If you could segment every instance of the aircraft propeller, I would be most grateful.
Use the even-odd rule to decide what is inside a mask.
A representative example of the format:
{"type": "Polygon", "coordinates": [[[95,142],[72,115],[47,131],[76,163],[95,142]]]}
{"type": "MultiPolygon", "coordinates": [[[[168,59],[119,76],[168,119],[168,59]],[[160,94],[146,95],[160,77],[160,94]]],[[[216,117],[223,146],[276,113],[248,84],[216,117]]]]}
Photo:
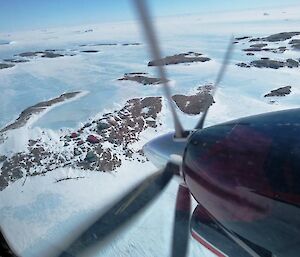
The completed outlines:
{"type": "MultiPolygon", "coordinates": [[[[86,256],[92,254],[95,250],[93,247],[104,241],[127,224],[163,191],[174,175],[181,175],[181,163],[170,158],[165,167],[145,179],[110,208],[99,218],[76,238],[70,245],[60,252],[59,257],[65,257],[86,256]]],[[[178,188],[174,221],[173,228],[173,234],[171,254],[172,257],[183,257],[187,255],[189,238],[189,228],[191,208],[191,196],[189,190],[183,182],[178,188]]],[[[150,51],[155,61],[161,59],[160,49],[154,28],[150,19],[150,15],[144,0],[133,0],[140,16],[141,23],[142,23],[146,38],[149,44],[150,51]]],[[[176,108],[171,96],[171,91],[169,86],[165,69],[162,63],[157,66],[159,76],[163,82],[164,95],[168,101],[172,115],[175,130],[173,142],[183,141],[187,142],[189,134],[193,131],[185,131],[176,112],[176,108]]],[[[214,85],[213,94],[214,94],[219,83],[223,77],[232,52],[233,43],[231,39],[221,67],[214,85]]],[[[194,129],[202,129],[210,106],[206,106],[205,111],[194,129]]]]}

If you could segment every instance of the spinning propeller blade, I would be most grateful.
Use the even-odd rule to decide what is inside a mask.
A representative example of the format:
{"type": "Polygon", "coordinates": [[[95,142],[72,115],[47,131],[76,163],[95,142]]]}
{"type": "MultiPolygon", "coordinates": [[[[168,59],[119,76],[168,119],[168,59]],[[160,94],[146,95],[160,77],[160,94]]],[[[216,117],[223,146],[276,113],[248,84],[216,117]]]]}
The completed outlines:
{"type": "Polygon", "coordinates": [[[178,173],[179,168],[176,164],[168,163],[164,169],[155,173],[147,178],[115,204],[95,222],[84,231],[80,235],[68,248],[60,253],[59,257],[72,257],[79,256],[84,251],[88,251],[96,244],[103,241],[126,224],[160,194],[172,178],[174,174],[178,173]]]}
{"type": "MultiPolygon", "coordinates": [[[[154,28],[150,19],[149,12],[144,0],[134,0],[136,6],[143,26],[146,38],[148,41],[153,60],[157,60],[161,59],[161,54],[158,42],[154,28]]],[[[162,79],[163,83],[164,94],[168,101],[170,106],[174,124],[175,130],[175,138],[185,138],[187,135],[182,126],[179,119],[171,96],[171,92],[170,88],[168,84],[166,72],[162,63],[159,63],[157,67],[158,69],[159,77],[162,79]]]]}
{"type": "MultiPolygon", "coordinates": [[[[217,75],[216,81],[215,82],[213,86],[212,96],[214,96],[219,84],[222,79],[224,75],[228,64],[231,57],[234,44],[233,43],[234,38],[232,36],[231,38],[226,51],[225,56],[223,60],[222,65],[217,75]]],[[[196,129],[202,129],[204,125],[205,120],[210,106],[209,104],[208,106],[206,106],[205,110],[202,115],[200,119],[195,128],[196,129]]]]}
{"type": "MultiPolygon", "coordinates": [[[[80,232],[78,237],[64,250],[60,252],[59,257],[73,257],[88,253],[90,254],[96,251],[94,246],[104,241],[127,224],[151,202],[161,193],[175,174],[180,174],[180,165],[174,163],[169,161],[164,169],[157,172],[147,178],[132,190],[128,193],[85,230],[80,232]]],[[[173,230],[172,257],[183,257],[187,255],[189,236],[189,228],[191,205],[191,199],[189,189],[184,185],[180,185],[178,189],[174,225],[173,230]]],[[[143,0],[134,0],[136,6],[139,13],[146,37],[148,41],[152,56],[156,60],[162,59],[159,46],[153,26],[151,22],[148,10],[143,0]]],[[[170,106],[175,129],[175,138],[182,139],[186,138],[188,134],[183,128],[177,115],[174,103],[171,96],[171,91],[169,86],[165,69],[162,62],[157,66],[159,75],[163,82],[163,89],[170,106]]],[[[233,44],[231,40],[221,67],[214,85],[213,94],[214,94],[219,83],[224,75],[232,50],[233,44]]],[[[196,127],[197,129],[202,128],[209,108],[208,105],[196,127]]]]}
{"type": "Polygon", "coordinates": [[[187,255],[190,230],[189,224],[190,224],[191,201],[190,193],[188,189],[185,184],[181,184],[178,188],[176,204],[175,217],[173,228],[172,254],[171,257],[183,257],[187,255]]]}

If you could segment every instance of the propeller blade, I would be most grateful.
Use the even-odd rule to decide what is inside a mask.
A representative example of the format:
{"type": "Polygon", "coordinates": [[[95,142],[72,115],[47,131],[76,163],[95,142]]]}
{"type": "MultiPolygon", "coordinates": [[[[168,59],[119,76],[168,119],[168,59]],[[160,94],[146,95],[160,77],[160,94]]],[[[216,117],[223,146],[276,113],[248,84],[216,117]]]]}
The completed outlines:
{"type": "Polygon", "coordinates": [[[95,222],[83,232],[81,234],[66,250],[62,251],[59,257],[72,257],[77,256],[86,250],[88,251],[98,243],[103,241],[126,224],[148,204],[158,196],[167,185],[173,176],[178,172],[179,168],[176,164],[168,163],[165,168],[148,177],[114,205],[95,222]]]}
{"type": "MultiPolygon", "coordinates": [[[[150,17],[148,9],[144,0],[134,0],[137,9],[144,29],[145,36],[148,41],[153,60],[157,60],[161,59],[161,54],[157,37],[153,26],[150,17]]],[[[185,132],[181,124],[175,108],[173,100],[172,101],[170,86],[169,88],[166,72],[162,63],[157,66],[159,77],[162,79],[163,83],[164,94],[168,101],[170,106],[174,124],[175,130],[175,138],[185,138],[189,134],[185,132]]]]}
{"type": "MultiPolygon", "coordinates": [[[[214,86],[212,92],[212,96],[214,96],[219,84],[223,77],[226,71],[226,69],[232,54],[234,43],[233,45],[234,37],[232,36],[229,43],[223,60],[222,65],[217,75],[216,82],[215,80],[214,86]]],[[[198,129],[202,129],[204,125],[205,120],[210,106],[209,104],[208,106],[206,106],[205,110],[202,115],[200,119],[195,128],[198,129]]]]}
{"type": "Polygon", "coordinates": [[[187,256],[189,238],[190,230],[189,226],[190,222],[191,203],[191,199],[189,190],[185,184],[181,184],[178,189],[177,196],[176,205],[175,218],[173,230],[172,253],[171,257],[183,257],[187,256]]]}

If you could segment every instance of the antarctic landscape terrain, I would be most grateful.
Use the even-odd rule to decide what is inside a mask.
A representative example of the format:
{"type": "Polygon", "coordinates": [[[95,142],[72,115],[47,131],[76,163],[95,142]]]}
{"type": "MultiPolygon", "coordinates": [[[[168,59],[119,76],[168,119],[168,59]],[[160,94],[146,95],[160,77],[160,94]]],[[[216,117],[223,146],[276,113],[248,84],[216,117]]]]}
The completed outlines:
{"type": "MultiPolygon", "coordinates": [[[[240,12],[166,17],[155,20],[163,53],[163,60],[152,60],[137,22],[116,22],[77,27],[59,28],[0,34],[0,225],[16,251],[23,256],[50,256],[75,234],[77,229],[96,217],[134,185],[156,170],[143,153],[142,146],[151,139],[173,129],[169,108],[161,89],[162,79],[157,76],[155,65],[162,64],[166,67],[174,101],[181,120],[185,128],[190,129],[196,124],[206,105],[211,105],[205,126],[211,125],[248,115],[299,107],[300,86],[299,82],[300,58],[300,6],[280,8],[247,10],[240,12]],[[227,73],[213,97],[213,84],[232,34],[234,38],[234,52],[228,66],[227,73]]],[[[103,246],[97,256],[168,256],[170,252],[171,235],[178,180],[174,179],[158,200],[124,230],[103,246]]],[[[191,238],[188,256],[212,256],[191,238]]]]}

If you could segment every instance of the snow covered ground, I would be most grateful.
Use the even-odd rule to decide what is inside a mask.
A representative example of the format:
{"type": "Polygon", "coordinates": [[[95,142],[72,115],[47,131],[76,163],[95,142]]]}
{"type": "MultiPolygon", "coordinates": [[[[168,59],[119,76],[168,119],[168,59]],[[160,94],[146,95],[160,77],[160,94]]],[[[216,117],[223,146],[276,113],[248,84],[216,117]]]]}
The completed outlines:
{"type": "MultiPolygon", "coordinates": [[[[79,128],[85,122],[101,113],[115,110],[129,99],[137,97],[163,95],[159,86],[144,86],[131,82],[118,82],[117,79],[129,72],[146,72],[155,75],[156,71],[154,67],[146,67],[150,57],[136,22],[122,22],[69,28],[40,30],[7,34],[0,34],[1,42],[14,42],[7,44],[0,44],[0,59],[8,59],[23,52],[59,49],[67,56],[56,58],[46,58],[32,57],[29,62],[19,63],[12,68],[0,70],[0,124],[1,128],[15,119],[27,107],[69,91],[84,91],[89,93],[82,97],[51,109],[28,126],[7,134],[8,139],[0,145],[0,155],[5,155],[12,151],[24,150],[24,144],[20,144],[20,138],[25,140],[46,133],[49,140],[58,138],[62,130],[79,128]],[[97,53],[84,53],[83,50],[97,50],[97,53]],[[141,43],[141,45],[122,45],[128,43],[141,43]],[[108,43],[117,45],[103,45],[108,43]]],[[[125,160],[117,172],[107,173],[84,171],[85,178],[54,183],[58,179],[68,176],[82,176],[83,171],[62,167],[43,176],[30,177],[19,180],[0,192],[0,224],[18,252],[23,256],[43,256],[75,229],[100,212],[132,186],[156,169],[152,164],[125,160]]],[[[164,54],[169,55],[191,51],[202,53],[212,59],[210,62],[168,66],[167,71],[172,83],[172,93],[188,94],[193,92],[201,85],[213,82],[221,62],[231,35],[238,36],[265,37],[274,33],[293,31],[299,31],[300,20],[299,16],[300,6],[282,8],[245,11],[241,12],[198,15],[162,18],[156,21],[164,54]]],[[[237,67],[236,63],[250,61],[253,57],[245,55],[243,43],[238,43],[226,75],[215,96],[215,103],[211,108],[205,125],[210,125],[248,115],[290,108],[299,107],[299,68],[264,69],[237,67]],[[275,103],[271,104],[263,96],[271,90],[288,85],[292,86],[292,93],[286,97],[274,98],[275,103]]],[[[128,228],[102,249],[98,256],[169,256],[176,193],[178,181],[173,180],[159,199],[128,228]]],[[[167,110],[163,108],[163,123],[156,134],[154,131],[144,132],[139,143],[141,145],[157,135],[172,130],[172,123],[167,110]]],[[[265,57],[284,59],[290,58],[299,59],[299,51],[287,51],[280,54],[260,52],[256,54],[256,58],[265,57]]],[[[192,239],[190,245],[190,256],[212,256],[192,239]]],[[[199,117],[179,114],[185,128],[192,128],[199,117]]]]}

